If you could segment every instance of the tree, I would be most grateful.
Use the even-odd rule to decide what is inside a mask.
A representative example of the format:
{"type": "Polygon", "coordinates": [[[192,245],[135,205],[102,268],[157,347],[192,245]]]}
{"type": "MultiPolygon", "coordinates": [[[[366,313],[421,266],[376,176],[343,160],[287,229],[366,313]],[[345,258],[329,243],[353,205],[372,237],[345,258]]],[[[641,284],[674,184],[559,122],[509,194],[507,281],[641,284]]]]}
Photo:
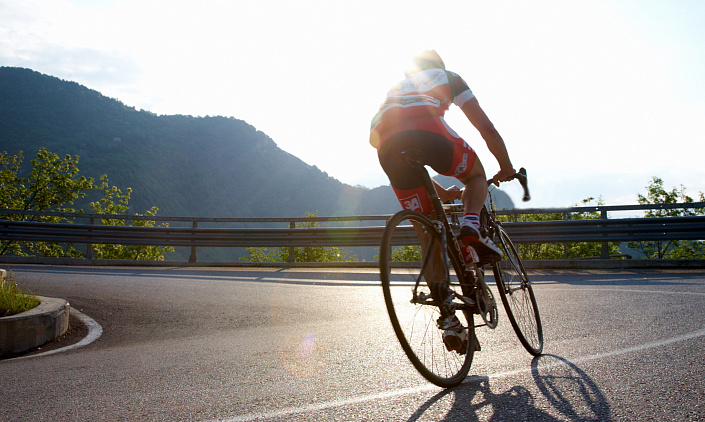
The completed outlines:
{"type": "MultiPolygon", "coordinates": [[[[173,252],[175,248],[168,246],[134,245],[104,244],[93,245],[94,257],[100,259],[158,260],[163,260],[165,252],[173,252]]],[[[125,194],[115,186],[109,187],[107,176],[102,175],[100,188],[104,190],[104,197],[98,201],[90,204],[91,209],[97,214],[107,214],[124,215],[129,209],[129,205],[132,189],[128,187],[125,194]]],[[[101,225],[116,226],[125,226],[127,221],[123,218],[117,219],[101,219],[101,225]]],[[[148,227],[153,227],[155,223],[153,220],[131,220],[131,226],[148,227]]],[[[144,215],[154,217],[159,209],[154,205],[150,210],[146,211],[144,215]]],[[[168,223],[164,223],[158,227],[168,227],[168,223]]],[[[133,214],[138,217],[143,214],[133,214]]]]}
{"type": "MultiPolygon", "coordinates": [[[[705,258],[705,246],[702,241],[680,240],[666,240],[660,241],[629,242],[628,246],[633,249],[641,251],[647,259],[662,259],[666,258],[675,259],[682,259],[705,258]]],[[[682,184],[679,189],[675,187],[670,191],[666,191],[663,186],[664,182],[661,178],[654,176],[650,184],[646,186],[647,191],[646,196],[638,194],[638,204],[661,204],[690,203],[694,202],[693,198],[687,195],[682,184]]],[[[705,208],[693,208],[662,209],[646,210],[644,216],[653,218],[705,215],[705,208]]],[[[705,201],[705,195],[700,191],[699,196],[699,202],[705,201]]]]}
{"type": "MultiPolygon", "coordinates": [[[[38,152],[36,158],[30,161],[31,168],[27,177],[19,176],[22,167],[23,157],[22,151],[15,155],[9,155],[5,152],[0,153],[0,208],[28,211],[47,211],[71,213],[83,211],[72,208],[75,199],[84,198],[89,191],[100,188],[94,184],[94,179],[79,175],[79,155],[66,155],[63,159],[42,147],[38,152]]],[[[73,257],[83,257],[84,253],[76,249],[70,244],[65,245],[54,243],[1,240],[0,245],[0,255],[9,254],[20,256],[73,257]]],[[[109,259],[163,259],[163,253],[174,250],[170,247],[106,245],[96,245],[97,257],[109,259]]],[[[118,214],[127,212],[131,189],[124,195],[116,186],[108,189],[107,177],[103,174],[101,187],[104,191],[104,199],[90,204],[93,211],[99,213],[118,214]]],[[[66,217],[55,216],[14,214],[4,214],[3,219],[15,221],[32,221],[52,223],[71,223],[66,217]]],[[[117,225],[125,225],[124,220],[103,220],[100,224],[117,225]]],[[[131,223],[138,226],[153,226],[154,221],[141,220],[131,223]]],[[[156,215],[157,207],[152,207],[145,215],[152,216],[156,215]]]]}
{"type": "Polygon", "coordinates": [[[392,261],[421,261],[422,257],[422,252],[420,246],[412,245],[407,245],[394,248],[392,252],[392,261]]]}
{"type": "MultiPolygon", "coordinates": [[[[294,247],[294,262],[352,262],[357,261],[357,257],[348,252],[336,247],[294,247]]],[[[251,247],[246,249],[249,255],[239,258],[251,262],[289,262],[290,248],[286,247],[264,248],[266,247],[251,247]]],[[[316,228],[325,226],[314,221],[306,222],[296,223],[296,228],[316,228]]],[[[306,217],[310,218],[318,216],[318,211],[312,213],[306,211],[306,217]]]]}
{"type": "MultiPolygon", "coordinates": [[[[0,207],[28,211],[78,212],[71,207],[76,199],[85,197],[86,193],[96,187],[92,179],[79,175],[78,163],[79,157],[67,155],[62,159],[56,154],[41,148],[38,152],[36,158],[30,161],[32,167],[27,177],[18,176],[23,160],[23,152],[10,156],[5,152],[0,153],[0,207]]],[[[76,257],[82,254],[70,245],[59,245],[54,243],[2,240],[0,244],[0,255],[10,253],[20,256],[65,256],[76,257]]],[[[10,214],[2,217],[13,221],[36,221],[57,223],[66,221],[65,217],[10,214]]]]}

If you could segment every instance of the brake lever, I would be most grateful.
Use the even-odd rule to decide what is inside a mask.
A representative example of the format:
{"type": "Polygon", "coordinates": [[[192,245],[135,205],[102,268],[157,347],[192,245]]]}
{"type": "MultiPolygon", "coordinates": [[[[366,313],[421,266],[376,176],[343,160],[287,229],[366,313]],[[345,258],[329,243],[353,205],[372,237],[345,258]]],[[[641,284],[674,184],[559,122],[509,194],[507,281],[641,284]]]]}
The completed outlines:
{"type": "Polygon", "coordinates": [[[531,198],[528,186],[528,180],[527,176],[526,169],[522,167],[515,175],[514,178],[518,179],[524,191],[524,194],[522,200],[525,202],[529,201],[531,198]]]}
{"type": "MultiPolygon", "coordinates": [[[[515,179],[519,180],[524,192],[522,199],[525,202],[529,201],[531,198],[528,186],[528,181],[526,169],[522,167],[519,171],[509,178],[509,180],[515,179]]],[[[493,180],[491,179],[487,181],[488,186],[493,184],[493,180]]]]}

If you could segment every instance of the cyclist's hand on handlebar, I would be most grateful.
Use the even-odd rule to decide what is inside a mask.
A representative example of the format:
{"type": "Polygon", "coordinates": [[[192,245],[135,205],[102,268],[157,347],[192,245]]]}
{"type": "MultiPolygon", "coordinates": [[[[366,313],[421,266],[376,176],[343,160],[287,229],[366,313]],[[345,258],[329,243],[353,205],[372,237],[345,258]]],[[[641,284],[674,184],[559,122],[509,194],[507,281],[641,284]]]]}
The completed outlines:
{"type": "Polygon", "coordinates": [[[462,193],[461,189],[456,186],[452,186],[447,189],[436,189],[440,200],[445,203],[454,201],[461,198],[462,193]]]}
{"type": "Polygon", "coordinates": [[[511,180],[516,173],[516,170],[513,168],[510,168],[506,169],[500,169],[500,171],[491,179],[493,184],[494,184],[499,187],[499,183],[511,180]]]}

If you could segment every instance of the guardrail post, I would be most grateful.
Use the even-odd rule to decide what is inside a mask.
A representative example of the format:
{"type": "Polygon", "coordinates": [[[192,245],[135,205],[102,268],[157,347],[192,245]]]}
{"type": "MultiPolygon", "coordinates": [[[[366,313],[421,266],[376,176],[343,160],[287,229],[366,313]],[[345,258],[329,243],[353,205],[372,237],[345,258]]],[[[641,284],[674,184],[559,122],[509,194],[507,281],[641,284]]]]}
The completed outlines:
{"type": "MultiPolygon", "coordinates": [[[[294,263],[295,261],[295,247],[290,245],[289,249],[289,253],[287,261],[290,263],[294,263]]],[[[289,226],[290,229],[295,229],[296,225],[294,221],[290,221],[289,226]]]]}
{"type": "MultiPolygon", "coordinates": [[[[86,246],[86,258],[89,262],[93,260],[93,250],[92,248],[93,244],[91,243],[87,243],[86,246]]],[[[89,224],[92,225],[95,223],[95,219],[91,216],[89,219],[89,224]]],[[[91,231],[93,230],[89,230],[89,232],[91,231]]]]}
{"type": "MultiPolygon", "coordinates": [[[[188,262],[192,263],[197,262],[197,253],[196,251],[197,247],[195,246],[191,246],[191,250],[190,255],[188,262]]],[[[198,227],[198,223],[199,222],[195,221],[191,224],[193,229],[197,229],[198,227]]]]}
{"type": "MultiPolygon", "coordinates": [[[[564,255],[564,259],[568,260],[568,245],[567,243],[563,243],[564,255]]],[[[563,221],[568,220],[568,214],[569,213],[565,212],[563,214],[563,221]]]]}
{"type": "MultiPolygon", "coordinates": [[[[601,255],[600,258],[603,259],[610,259],[609,248],[609,242],[603,240],[602,245],[601,255]]],[[[602,220],[606,220],[608,219],[607,212],[606,210],[602,210],[601,213],[601,218],[602,220]]]]}

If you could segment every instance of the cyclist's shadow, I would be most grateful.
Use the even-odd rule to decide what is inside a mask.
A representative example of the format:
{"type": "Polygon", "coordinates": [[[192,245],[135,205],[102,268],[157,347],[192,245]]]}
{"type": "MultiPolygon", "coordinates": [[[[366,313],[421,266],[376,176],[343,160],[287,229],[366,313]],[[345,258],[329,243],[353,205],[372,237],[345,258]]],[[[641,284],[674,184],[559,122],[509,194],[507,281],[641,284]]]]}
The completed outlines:
{"type": "Polygon", "coordinates": [[[435,404],[444,402],[447,395],[452,395],[452,406],[441,421],[515,421],[532,420],[551,421],[566,420],[583,422],[592,421],[611,421],[611,413],[609,404],[596,385],[584,371],[574,364],[561,357],[553,355],[543,355],[532,360],[532,375],[543,399],[547,400],[549,405],[536,406],[536,399],[530,390],[522,386],[515,386],[507,391],[497,394],[492,391],[489,377],[472,377],[456,388],[443,390],[429,399],[408,418],[409,422],[424,419],[424,414],[431,411],[435,404]]]}

